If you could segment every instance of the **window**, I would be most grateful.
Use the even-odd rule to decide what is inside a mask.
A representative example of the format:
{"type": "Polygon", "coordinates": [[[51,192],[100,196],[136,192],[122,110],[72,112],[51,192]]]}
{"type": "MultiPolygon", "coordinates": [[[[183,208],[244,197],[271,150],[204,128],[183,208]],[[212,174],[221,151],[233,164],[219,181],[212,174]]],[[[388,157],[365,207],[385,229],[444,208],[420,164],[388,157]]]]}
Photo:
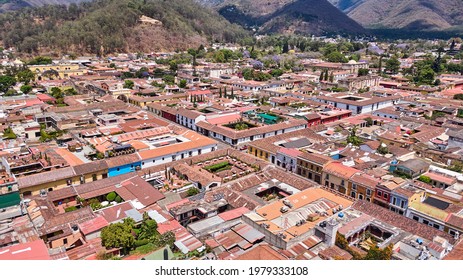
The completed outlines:
{"type": "Polygon", "coordinates": [[[440,229],[440,226],[438,224],[434,224],[433,227],[437,229],[440,229]]]}
{"type": "Polygon", "coordinates": [[[366,190],[366,195],[369,196],[371,195],[371,190],[369,189],[366,190]]]}
{"type": "Polygon", "coordinates": [[[395,205],[396,205],[396,201],[397,203],[396,198],[397,197],[393,197],[392,200],[392,204],[395,205]]]}
{"type": "Polygon", "coordinates": [[[63,239],[63,243],[65,246],[68,242],[67,243],[67,238],[65,238],[63,239]]]}
{"type": "Polygon", "coordinates": [[[97,181],[97,174],[92,174],[92,179],[93,181],[97,181]]]}
{"type": "MultiPolygon", "coordinates": [[[[353,190],[356,190],[357,188],[356,184],[353,184],[352,187],[353,190]]],[[[344,181],[342,181],[341,185],[345,184],[344,183],[344,181]]]]}
{"type": "Polygon", "coordinates": [[[334,189],[334,183],[331,183],[330,185],[331,189],[334,189]]]}
{"type": "Polygon", "coordinates": [[[382,196],[382,191],[379,191],[377,192],[378,196],[382,196]]]}
{"type": "Polygon", "coordinates": [[[412,219],[416,221],[419,221],[419,217],[415,216],[414,215],[412,219]]]}
{"type": "Polygon", "coordinates": [[[48,192],[52,192],[53,190],[53,188],[48,188],[48,192]]]}
{"type": "Polygon", "coordinates": [[[388,198],[388,194],[386,193],[384,193],[383,196],[386,200],[388,198]]]}
{"type": "Polygon", "coordinates": [[[329,180],[329,174],[326,174],[325,179],[328,180],[329,180]]]}
{"type": "Polygon", "coordinates": [[[152,160],[152,163],[155,163],[155,160],[152,160]]]}
{"type": "Polygon", "coordinates": [[[364,198],[365,197],[361,194],[359,194],[358,197],[359,200],[363,200],[364,198]]]}
{"type": "Polygon", "coordinates": [[[423,224],[428,225],[429,225],[429,221],[423,219],[423,224]]]}
{"type": "Polygon", "coordinates": [[[117,168],[117,171],[120,171],[120,168],[117,168]]]}
{"type": "Polygon", "coordinates": [[[341,184],[339,185],[344,186],[345,184],[344,180],[341,180],[341,184]]]}
{"type": "Polygon", "coordinates": [[[405,208],[405,201],[402,200],[400,204],[401,209],[402,208],[405,208]]]}
{"type": "Polygon", "coordinates": [[[356,192],[351,192],[351,197],[356,198],[356,192]]]}

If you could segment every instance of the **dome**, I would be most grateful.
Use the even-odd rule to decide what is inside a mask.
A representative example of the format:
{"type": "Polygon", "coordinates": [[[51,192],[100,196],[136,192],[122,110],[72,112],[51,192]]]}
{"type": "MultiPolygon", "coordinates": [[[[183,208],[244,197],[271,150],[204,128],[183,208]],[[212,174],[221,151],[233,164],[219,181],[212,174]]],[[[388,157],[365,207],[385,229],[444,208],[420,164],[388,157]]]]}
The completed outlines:
{"type": "Polygon", "coordinates": [[[356,64],[358,63],[354,60],[351,60],[347,63],[350,64],[356,64]]]}

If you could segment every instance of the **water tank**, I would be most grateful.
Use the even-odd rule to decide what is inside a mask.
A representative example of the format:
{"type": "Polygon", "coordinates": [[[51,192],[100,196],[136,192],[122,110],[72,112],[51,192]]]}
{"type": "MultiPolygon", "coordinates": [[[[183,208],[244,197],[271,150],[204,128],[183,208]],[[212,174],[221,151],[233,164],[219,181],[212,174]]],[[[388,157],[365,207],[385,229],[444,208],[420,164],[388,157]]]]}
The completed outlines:
{"type": "Polygon", "coordinates": [[[343,218],[344,217],[344,213],[343,212],[339,212],[338,215],[339,218],[343,218]]]}

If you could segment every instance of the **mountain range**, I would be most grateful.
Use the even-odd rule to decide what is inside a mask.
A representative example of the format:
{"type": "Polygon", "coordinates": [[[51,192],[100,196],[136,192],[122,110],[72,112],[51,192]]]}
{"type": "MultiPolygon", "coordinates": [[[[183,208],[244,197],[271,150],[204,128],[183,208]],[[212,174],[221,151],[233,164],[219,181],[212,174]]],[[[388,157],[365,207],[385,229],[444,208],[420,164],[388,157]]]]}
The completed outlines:
{"type": "Polygon", "coordinates": [[[363,26],[369,28],[389,28],[413,30],[421,31],[426,30],[446,30],[458,28],[463,24],[463,1],[459,0],[363,0],[328,0],[334,5],[363,26]]]}
{"type": "Polygon", "coordinates": [[[356,32],[361,31],[357,25],[330,7],[330,3],[364,28],[373,29],[398,29],[422,31],[430,31],[460,29],[463,25],[463,1],[459,0],[321,0],[317,1],[289,0],[196,0],[204,4],[208,4],[216,9],[229,20],[245,21],[247,23],[261,24],[262,31],[283,29],[288,30],[303,31],[308,28],[317,31],[329,31],[335,29],[343,31],[356,32]]]}
{"type": "Polygon", "coordinates": [[[231,22],[237,23],[249,28],[253,28],[259,33],[265,34],[269,33],[288,34],[309,34],[342,33],[359,34],[365,32],[363,27],[340,11],[326,0],[224,0],[211,0],[213,1],[202,0],[202,3],[207,3],[219,11],[219,13],[231,22]]]}
{"type": "Polygon", "coordinates": [[[0,0],[0,12],[5,12],[9,11],[18,10],[22,8],[31,7],[37,7],[47,5],[68,5],[74,3],[78,3],[88,1],[92,1],[90,0],[0,0]]]}

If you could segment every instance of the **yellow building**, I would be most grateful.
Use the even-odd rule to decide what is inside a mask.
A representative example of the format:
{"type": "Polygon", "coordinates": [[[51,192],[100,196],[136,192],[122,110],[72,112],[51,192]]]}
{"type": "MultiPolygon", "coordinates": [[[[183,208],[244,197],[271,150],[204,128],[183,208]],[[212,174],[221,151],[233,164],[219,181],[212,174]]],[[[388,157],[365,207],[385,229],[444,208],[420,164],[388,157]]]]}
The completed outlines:
{"type": "Polygon", "coordinates": [[[380,180],[362,172],[361,173],[357,173],[352,176],[349,180],[351,184],[348,184],[348,188],[346,194],[353,198],[361,200],[365,200],[369,202],[373,201],[376,186],[380,181],[380,180]]]}
{"type": "MultiPolygon", "coordinates": [[[[249,154],[251,154],[257,157],[266,161],[269,161],[269,151],[264,150],[266,149],[250,146],[249,145],[248,150],[249,154]]],[[[251,143],[250,145],[252,145],[251,143]]]]}
{"type": "Polygon", "coordinates": [[[71,167],[67,167],[45,172],[18,178],[18,185],[21,194],[25,196],[38,195],[42,192],[49,192],[71,186],[72,185],[78,185],[107,178],[108,174],[108,167],[106,161],[95,161],[71,167]]]}
{"type": "Polygon", "coordinates": [[[335,190],[343,194],[349,195],[347,190],[352,190],[352,183],[350,180],[353,175],[361,172],[361,171],[351,167],[345,166],[339,162],[331,162],[324,167],[322,175],[323,185],[328,188],[335,190]]]}
{"type": "Polygon", "coordinates": [[[62,79],[68,78],[71,76],[79,76],[87,74],[87,70],[82,68],[77,64],[48,64],[46,65],[30,65],[29,68],[35,75],[37,80],[62,79]],[[51,70],[55,70],[59,77],[54,76],[51,72],[51,70]]]}

